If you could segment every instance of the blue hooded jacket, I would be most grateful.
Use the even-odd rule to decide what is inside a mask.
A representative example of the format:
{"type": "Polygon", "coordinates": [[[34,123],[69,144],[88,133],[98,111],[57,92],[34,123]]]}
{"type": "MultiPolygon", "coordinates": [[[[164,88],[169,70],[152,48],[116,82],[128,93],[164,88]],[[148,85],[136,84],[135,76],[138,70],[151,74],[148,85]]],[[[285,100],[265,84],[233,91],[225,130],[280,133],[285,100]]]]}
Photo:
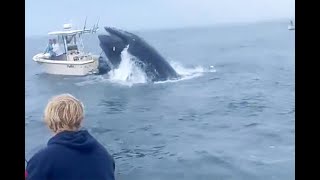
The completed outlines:
{"type": "Polygon", "coordinates": [[[57,134],[48,141],[47,147],[35,154],[28,163],[27,166],[28,180],[100,180],[115,180],[114,174],[115,166],[114,160],[104,147],[85,130],[75,132],[65,131],[57,134]]]}

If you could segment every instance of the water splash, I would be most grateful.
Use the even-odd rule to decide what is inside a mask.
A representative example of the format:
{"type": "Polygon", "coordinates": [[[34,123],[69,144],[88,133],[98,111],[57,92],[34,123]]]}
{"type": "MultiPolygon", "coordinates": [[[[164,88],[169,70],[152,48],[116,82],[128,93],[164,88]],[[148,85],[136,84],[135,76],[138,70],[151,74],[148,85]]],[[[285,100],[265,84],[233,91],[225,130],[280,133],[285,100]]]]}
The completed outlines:
{"type": "Polygon", "coordinates": [[[214,66],[210,66],[210,68],[205,68],[201,66],[189,67],[188,68],[184,66],[180,63],[175,61],[171,61],[170,64],[175,70],[180,76],[181,74],[181,78],[180,78],[176,80],[170,80],[155,82],[155,84],[166,83],[173,82],[177,82],[185,80],[187,80],[202,76],[204,73],[215,72],[216,72],[214,66]]]}
{"type": "MultiPolygon", "coordinates": [[[[136,84],[143,84],[147,83],[149,78],[145,72],[142,68],[141,63],[142,63],[139,59],[132,55],[128,51],[128,46],[121,53],[121,61],[118,68],[112,70],[105,76],[100,76],[92,78],[87,79],[83,82],[77,83],[77,85],[83,86],[83,85],[95,83],[100,82],[109,82],[126,86],[132,86],[136,84]]],[[[172,82],[176,82],[195,78],[201,76],[205,73],[216,72],[214,66],[210,66],[209,68],[205,68],[201,66],[189,67],[184,67],[181,63],[174,61],[169,62],[169,63],[181,77],[181,78],[174,80],[170,80],[155,82],[155,84],[172,82]]]]}
{"type": "Polygon", "coordinates": [[[121,62],[118,68],[112,70],[108,73],[109,77],[109,81],[116,83],[120,83],[120,84],[132,86],[133,84],[137,84],[146,83],[148,79],[145,72],[140,68],[142,67],[137,66],[136,63],[138,59],[130,54],[127,50],[129,50],[127,46],[121,53],[121,62]]]}

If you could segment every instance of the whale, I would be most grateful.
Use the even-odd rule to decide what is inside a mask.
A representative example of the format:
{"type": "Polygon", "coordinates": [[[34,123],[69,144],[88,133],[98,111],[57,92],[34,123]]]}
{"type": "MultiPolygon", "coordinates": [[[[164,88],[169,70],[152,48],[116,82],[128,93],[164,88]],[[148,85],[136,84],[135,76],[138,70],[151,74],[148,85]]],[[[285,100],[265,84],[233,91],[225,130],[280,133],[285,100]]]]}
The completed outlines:
{"type": "Polygon", "coordinates": [[[180,76],[174,69],[156,49],[149,44],[142,38],[130,32],[122,30],[112,27],[104,27],[104,28],[108,34],[102,34],[98,35],[99,43],[100,47],[105,55],[106,59],[101,58],[99,61],[99,71],[104,72],[104,73],[114,69],[118,68],[121,62],[121,53],[126,49],[130,55],[134,56],[136,60],[135,64],[139,66],[144,71],[147,76],[148,80],[153,82],[156,81],[162,81],[174,79],[178,79],[180,76]]]}

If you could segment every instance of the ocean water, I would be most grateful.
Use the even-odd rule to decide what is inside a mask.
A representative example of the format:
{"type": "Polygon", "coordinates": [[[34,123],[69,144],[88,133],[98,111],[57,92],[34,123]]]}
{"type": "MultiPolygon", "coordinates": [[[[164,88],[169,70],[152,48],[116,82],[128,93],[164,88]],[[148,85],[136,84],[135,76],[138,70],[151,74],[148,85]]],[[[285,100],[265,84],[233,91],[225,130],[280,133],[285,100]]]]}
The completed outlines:
{"type": "MultiPolygon", "coordinates": [[[[295,32],[287,30],[288,22],[267,22],[263,23],[168,30],[139,31],[135,33],[142,37],[153,46],[169,61],[179,74],[183,75],[182,80],[161,82],[149,84],[144,82],[146,78],[141,70],[133,65],[131,55],[125,51],[121,54],[123,61],[119,69],[107,75],[80,77],[71,77],[55,76],[44,74],[40,66],[32,61],[32,56],[45,48],[48,38],[26,38],[25,119],[26,139],[25,150],[27,160],[48,141],[52,135],[44,124],[42,118],[44,108],[49,98],[60,93],[71,93],[84,102],[86,114],[84,125],[108,150],[115,158],[117,179],[145,180],[176,179],[262,180],[270,179],[281,180],[291,180],[295,178],[295,32]],[[128,79],[130,73],[135,74],[128,79]]],[[[90,51],[101,53],[96,35],[85,37],[86,47],[90,51]]]]}

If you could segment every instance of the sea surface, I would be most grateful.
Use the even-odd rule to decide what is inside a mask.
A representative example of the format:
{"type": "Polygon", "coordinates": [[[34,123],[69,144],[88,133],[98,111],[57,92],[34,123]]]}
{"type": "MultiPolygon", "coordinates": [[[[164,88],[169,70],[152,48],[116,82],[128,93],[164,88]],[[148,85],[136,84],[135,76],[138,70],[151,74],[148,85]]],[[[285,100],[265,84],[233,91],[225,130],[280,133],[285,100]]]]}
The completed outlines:
{"type": "MultiPolygon", "coordinates": [[[[131,55],[125,51],[121,54],[123,62],[120,68],[109,74],[100,76],[70,77],[47,75],[38,64],[32,61],[32,56],[45,49],[49,37],[36,37],[26,38],[25,115],[25,152],[27,160],[37,151],[46,145],[47,141],[52,135],[43,122],[43,110],[49,98],[60,93],[71,93],[84,102],[86,115],[84,125],[108,150],[114,157],[116,164],[116,177],[120,180],[159,180],[168,179],[177,180],[181,179],[190,180],[290,180],[295,179],[295,32],[287,29],[288,21],[240,24],[195,28],[186,28],[167,30],[137,31],[133,32],[142,37],[170,62],[176,71],[183,76],[182,80],[153,83],[146,83],[143,71],[133,65],[131,55]],[[128,74],[135,74],[129,78],[128,74]]],[[[101,54],[97,35],[85,36],[85,49],[101,54]]],[[[103,27],[98,33],[104,33],[103,27]]]]}

